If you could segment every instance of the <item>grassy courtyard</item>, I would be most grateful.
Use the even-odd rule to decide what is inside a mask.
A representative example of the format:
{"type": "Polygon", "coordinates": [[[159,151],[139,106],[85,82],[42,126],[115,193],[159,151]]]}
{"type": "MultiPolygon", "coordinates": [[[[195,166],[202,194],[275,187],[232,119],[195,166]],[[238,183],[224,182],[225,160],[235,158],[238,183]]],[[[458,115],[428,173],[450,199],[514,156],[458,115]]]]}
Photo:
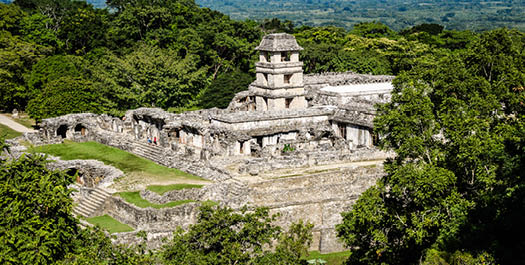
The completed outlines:
{"type": "MultiPolygon", "coordinates": [[[[65,141],[61,144],[55,144],[36,147],[31,147],[30,151],[48,154],[59,157],[64,160],[83,159],[92,159],[100,161],[108,165],[111,165],[123,171],[126,176],[118,181],[125,183],[116,188],[121,191],[138,190],[131,187],[125,186],[131,183],[142,183],[143,185],[156,184],[161,185],[207,183],[207,181],[197,176],[175,169],[159,165],[151,161],[118,149],[94,142],[86,142],[80,143],[69,141],[65,141]]],[[[170,189],[161,187],[157,190],[164,192],[170,189]]]]}
{"type": "Polygon", "coordinates": [[[309,256],[305,259],[309,260],[316,259],[321,259],[327,262],[326,264],[329,265],[339,265],[343,264],[350,254],[350,251],[336,252],[332,253],[322,254],[318,251],[311,251],[313,252],[309,252],[309,256]]]}
{"type": "Polygon", "coordinates": [[[86,221],[94,225],[98,225],[102,228],[106,230],[111,233],[125,232],[129,232],[134,230],[133,228],[125,224],[121,223],[113,218],[107,215],[102,215],[104,216],[100,216],[89,218],[87,218],[86,221]]]}

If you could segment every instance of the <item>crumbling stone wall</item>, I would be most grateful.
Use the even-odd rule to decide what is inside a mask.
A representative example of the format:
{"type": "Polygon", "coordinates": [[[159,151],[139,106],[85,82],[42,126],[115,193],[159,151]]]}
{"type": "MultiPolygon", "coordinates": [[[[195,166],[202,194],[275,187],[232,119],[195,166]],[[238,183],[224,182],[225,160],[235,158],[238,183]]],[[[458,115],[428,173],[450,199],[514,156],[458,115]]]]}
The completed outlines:
{"type": "Polygon", "coordinates": [[[106,188],[113,184],[115,179],[124,175],[122,171],[112,166],[106,165],[102,162],[95,160],[55,160],[55,162],[50,163],[47,165],[50,169],[59,170],[63,170],[72,174],[72,175],[77,174],[78,176],[77,183],[83,187],[92,188],[99,187],[106,188]]]}
{"type": "Polygon", "coordinates": [[[280,213],[277,224],[283,227],[288,227],[292,222],[296,222],[301,219],[314,223],[314,241],[312,245],[312,250],[318,250],[324,253],[344,250],[342,243],[336,238],[335,225],[341,223],[342,219],[340,212],[348,211],[355,202],[360,194],[376,183],[374,182],[384,174],[381,166],[368,167],[346,168],[339,171],[292,177],[274,179],[248,185],[253,191],[250,195],[250,201],[255,205],[269,207],[272,213],[280,213]]]}
{"type": "MultiPolygon", "coordinates": [[[[254,206],[266,206],[282,216],[278,224],[285,226],[299,219],[311,220],[315,224],[313,249],[325,252],[342,250],[342,246],[335,237],[334,227],[340,220],[339,213],[351,207],[359,194],[374,183],[380,173],[364,172],[355,180],[339,172],[331,172],[326,175],[302,176],[277,180],[270,185],[283,189],[273,190],[261,183],[247,184],[231,176],[238,174],[258,175],[260,171],[335,163],[339,161],[352,161],[384,158],[385,154],[371,148],[372,134],[361,139],[358,132],[369,132],[375,112],[372,102],[360,99],[335,106],[324,106],[300,110],[274,111],[270,113],[258,113],[250,112],[234,113],[230,110],[208,110],[178,114],[169,113],[159,109],[142,108],[128,111],[123,118],[89,114],[73,114],[45,120],[41,131],[27,138],[38,144],[60,141],[64,138],[79,141],[94,141],[131,152],[166,166],[176,168],[218,182],[198,191],[177,191],[161,196],[145,191],[141,192],[143,196],[153,202],[160,203],[181,199],[212,200],[236,209],[248,203],[254,206]],[[239,172],[232,172],[224,167],[235,159],[240,161],[239,172]],[[147,145],[147,137],[157,137],[157,145],[147,145]]],[[[128,204],[118,197],[111,197],[101,213],[107,213],[122,222],[141,230],[169,232],[179,226],[186,227],[195,221],[198,203],[191,203],[171,208],[159,209],[144,209],[128,204]]],[[[86,183],[96,184],[95,177],[86,183]]],[[[331,100],[328,96],[325,103],[331,100]]]]}
{"type": "Polygon", "coordinates": [[[316,74],[312,74],[304,75],[304,80],[305,86],[313,87],[334,86],[339,86],[355,84],[379,83],[390,82],[396,77],[395,76],[379,75],[359,74],[349,71],[347,72],[329,72],[316,74]]]}
{"type": "Polygon", "coordinates": [[[204,197],[207,191],[205,188],[190,188],[192,189],[173,190],[169,191],[162,195],[156,193],[148,190],[144,190],[140,191],[141,197],[153,203],[160,204],[164,204],[171,201],[188,200],[200,201],[207,200],[204,197]]]}
{"type": "Polygon", "coordinates": [[[195,223],[200,203],[188,203],[173,207],[157,209],[149,208],[141,208],[126,202],[121,198],[116,196],[112,196],[105,203],[103,211],[117,220],[133,227],[137,230],[152,230],[172,231],[179,227],[186,228],[191,224],[195,223]]]}

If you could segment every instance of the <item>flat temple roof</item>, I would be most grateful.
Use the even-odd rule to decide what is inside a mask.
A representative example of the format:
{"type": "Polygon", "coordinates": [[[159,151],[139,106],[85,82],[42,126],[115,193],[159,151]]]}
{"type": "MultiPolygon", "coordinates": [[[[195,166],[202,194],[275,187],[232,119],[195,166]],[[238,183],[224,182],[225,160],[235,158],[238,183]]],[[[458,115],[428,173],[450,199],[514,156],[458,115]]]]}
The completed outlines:
{"type": "Polygon", "coordinates": [[[381,83],[375,83],[357,84],[338,86],[329,86],[321,88],[322,91],[325,91],[339,93],[358,93],[378,91],[391,90],[393,89],[393,86],[391,82],[383,82],[381,83]]]}

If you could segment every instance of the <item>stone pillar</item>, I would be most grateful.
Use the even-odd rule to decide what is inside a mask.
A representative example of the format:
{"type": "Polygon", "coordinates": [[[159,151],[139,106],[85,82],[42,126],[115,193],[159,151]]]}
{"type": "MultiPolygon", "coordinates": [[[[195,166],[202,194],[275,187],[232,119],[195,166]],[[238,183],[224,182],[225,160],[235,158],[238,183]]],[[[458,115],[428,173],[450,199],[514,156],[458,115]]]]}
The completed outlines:
{"type": "Polygon", "coordinates": [[[246,141],[242,143],[242,154],[247,155],[251,155],[251,145],[250,141],[246,141]]]}
{"type": "Polygon", "coordinates": [[[239,141],[235,141],[235,143],[233,149],[233,155],[239,155],[241,152],[241,143],[239,141]]]}

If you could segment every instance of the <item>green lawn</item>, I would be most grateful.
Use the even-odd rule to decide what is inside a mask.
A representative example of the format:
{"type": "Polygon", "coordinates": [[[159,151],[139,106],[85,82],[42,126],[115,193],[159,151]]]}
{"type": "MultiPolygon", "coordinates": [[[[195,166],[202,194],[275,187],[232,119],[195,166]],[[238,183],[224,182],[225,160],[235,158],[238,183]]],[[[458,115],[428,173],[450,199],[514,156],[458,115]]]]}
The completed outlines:
{"type": "Polygon", "coordinates": [[[189,184],[172,184],[170,185],[153,185],[147,186],[147,188],[146,189],[161,195],[169,191],[175,190],[179,190],[193,188],[201,188],[205,185],[189,184]]]}
{"type": "Polygon", "coordinates": [[[70,141],[64,141],[64,143],[34,147],[30,149],[35,152],[45,153],[59,157],[64,160],[83,159],[95,159],[118,168],[128,175],[135,174],[143,176],[147,179],[158,181],[167,181],[176,179],[199,180],[203,179],[188,173],[178,170],[159,165],[149,160],[142,158],[130,153],[118,149],[94,142],[88,142],[78,143],[70,141]]]}
{"type": "Polygon", "coordinates": [[[196,202],[193,200],[186,200],[174,201],[163,204],[155,204],[148,201],[144,199],[140,196],[140,192],[136,191],[137,192],[120,192],[115,194],[117,194],[127,202],[135,205],[139,207],[144,208],[151,207],[157,209],[177,206],[180,205],[191,202],[196,202]]]}
{"type": "Polygon", "coordinates": [[[16,131],[7,126],[0,124],[0,138],[11,139],[22,135],[22,133],[16,131]]]}
{"type": "Polygon", "coordinates": [[[94,225],[98,225],[102,228],[106,230],[111,233],[123,232],[127,232],[135,230],[133,228],[125,224],[121,223],[113,218],[107,215],[103,215],[103,216],[94,217],[90,218],[87,218],[86,221],[94,225]]]}
{"type": "Polygon", "coordinates": [[[350,254],[350,251],[336,252],[332,253],[322,254],[318,251],[311,251],[306,259],[306,260],[317,259],[321,259],[327,261],[326,265],[339,265],[344,263],[344,262],[350,254]]]}

